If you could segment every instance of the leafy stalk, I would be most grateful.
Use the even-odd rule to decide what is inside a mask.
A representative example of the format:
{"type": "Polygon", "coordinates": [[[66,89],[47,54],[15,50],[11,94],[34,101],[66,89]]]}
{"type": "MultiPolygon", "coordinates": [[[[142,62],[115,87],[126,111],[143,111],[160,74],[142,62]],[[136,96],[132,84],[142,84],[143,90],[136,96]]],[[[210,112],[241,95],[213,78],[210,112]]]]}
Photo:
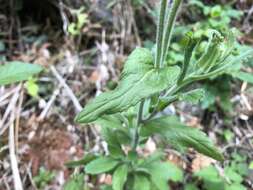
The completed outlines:
{"type": "Polygon", "coordinates": [[[162,49],[162,57],[160,63],[160,67],[162,67],[165,59],[167,55],[167,54],[170,44],[171,37],[175,22],[178,10],[179,10],[180,5],[182,1],[183,0],[174,0],[172,4],[168,18],[166,22],[167,22],[166,27],[166,31],[164,31],[164,35],[163,40],[164,38],[162,49]]]}
{"type": "Polygon", "coordinates": [[[168,0],[162,0],[160,5],[159,18],[159,19],[157,27],[157,35],[156,39],[157,45],[156,49],[155,62],[155,66],[156,68],[160,66],[161,56],[162,58],[162,51],[163,41],[164,35],[163,37],[164,31],[164,26],[167,9],[168,0]]]}
{"type": "Polygon", "coordinates": [[[144,48],[136,48],[128,58],[124,67],[119,84],[114,90],[102,94],[86,105],[83,111],[76,117],[76,121],[80,123],[89,123],[94,122],[104,127],[101,133],[108,145],[109,156],[100,156],[85,166],[86,173],[94,175],[107,172],[113,172],[113,183],[112,187],[114,190],[133,189],[139,189],[146,190],[151,189],[151,185],[155,185],[155,189],[168,189],[168,176],[173,173],[167,163],[162,163],[161,156],[158,157],[153,155],[146,158],[140,158],[136,150],[138,146],[145,142],[148,137],[155,134],[159,135],[177,149],[184,150],[190,147],[195,149],[199,152],[218,160],[223,160],[223,156],[219,152],[209,140],[205,134],[196,129],[189,128],[181,123],[176,117],[166,116],[154,117],[172,103],[176,101],[184,101],[192,103],[197,103],[204,95],[203,89],[197,89],[186,91],[186,87],[197,81],[217,76],[228,71],[228,67],[232,66],[243,61],[248,57],[253,55],[253,50],[250,50],[237,57],[230,56],[233,49],[233,45],[234,39],[231,33],[228,37],[226,42],[218,32],[213,31],[209,37],[209,43],[205,51],[200,58],[192,56],[195,52],[197,42],[190,33],[186,46],[184,54],[184,61],[181,69],[177,66],[169,66],[163,67],[170,43],[172,33],[178,10],[183,0],[174,0],[169,9],[168,4],[169,0],[161,0],[160,14],[158,19],[157,40],[157,46],[154,63],[152,52],[144,48]],[[149,116],[144,119],[144,110],[146,99],[149,106],[149,116]],[[120,145],[126,145],[131,146],[131,152],[125,153],[120,145]],[[138,106],[137,114],[132,112],[129,108],[134,106],[138,106]],[[133,128],[128,125],[134,124],[133,128]],[[149,103],[147,99],[151,99],[149,103]],[[119,117],[119,113],[123,114],[119,117]]]}

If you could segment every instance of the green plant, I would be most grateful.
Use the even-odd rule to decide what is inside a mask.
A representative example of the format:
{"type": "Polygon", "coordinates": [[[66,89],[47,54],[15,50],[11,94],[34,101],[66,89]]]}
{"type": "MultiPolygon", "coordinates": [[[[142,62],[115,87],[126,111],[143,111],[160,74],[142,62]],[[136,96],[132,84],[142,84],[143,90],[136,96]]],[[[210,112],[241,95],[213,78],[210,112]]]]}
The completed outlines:
{"type": "Polygon", "coordinates": [[[36,79],[34,78],[29,78],[27,82],[25,83],[25,87],[29,95],[35,98],[38,98],[39,86],[37,83],[36,79]]]}
{"type": "Polygon", "coordinates": [[[172,4],[168,7],[168,0],[162,0],[159,13],[159,19],[157,33],[156,48],[154,53],[144,48],[137,48],[131,53],[126,62],[121,76],[119,84],[113,91],[105,92],[86,105],[83,111],[76,116],[76,122],[81,123],[96,123],[102,126],[101,133],[108,145],[109,155],[100,155],[85,165],[85,171],[87,174],[96,175],[103,173],[109,173],[113,175],[112,187],[105,187],[114,190],[136,190],[141,188],[143,190],[168,190],[168,180],[177,181],[182,180],[182,175],[175,166],[164,160],[163,154],[159,152],[147,157],[143,157],[137,153],[137,147],[141,147],[151,136],[158,135],[175,148],[182,151],[190,147],[201,153],[221,161],[223,157],[216,147],[212,144],[205,134],[199,130],[188,127],[183,124],[174,116],[158,116],[157,113],[165,109],[167,106],[176,101],[187,101],[193,103],[197,103],[204,95],[203,89],[190,89],[191,85],[197,81],[206,79],[216,77],[226,72],[228,68],[244,60],[253,54],[253,50],[251,49],[238,56],[233,54],[235,39],[233,33],[229,31],[222,34],[215,30],[210,30],[207,37],[196,37],[190,32],[184,37],[184,59],[183,64],[177,65],[176,63],[168,64],[166,57],[167,57],[176,17],[179,8],[182,0],[174,0],[172,4]],[[204,52],[198,52],[201,42],[206,42],[206,48],[204,52]],[[129,151],[124,151],[123,146],[131,147],[129,151]]]}
{"type": "Polygon", "coordinates": [[[201,25],[200,28],[202,28],[202,30],[198,30],[198,34],[199,33],[203,32],[203,29],[207,28],[210,27],[215,28],[219,30],[227,29],[230,25],[233,19],[240,20],[243,15],[243,11],[237,10],[232,8],[231,4],[228,3],[224,5],[218,4],[213,6],[209,5],[206,5],[203,1],[197,0],[190,0],[188,5],[190,9],[190,11],[194,16],[196,18],[201,21],[194,24],[194,25],[198,27],[197,25],[201,25]],[[196,11],[197,13],[199,10],[201,15],[196,15],[196,11]],[[203,16],[205,18],[207,19],[203,19],[203,16]]]}
{"type": "Polygon", "coordinates": [[[72,36],[76,36],[81,34],[81,30],[83,29],[84,25],[88,23],[89,22],[88,18],[88,14],[85,13],[84,10],[86,8],[82,7],[80,9],[76,10],[72,10],[72,14],[75,15],[76,15],[76,22],[74,22],[70,23],[68,27],[68,31],[72,36]]]}
{"type": "Polygon", "coordinates": [[[213,79],[206,80],[203,84],[203,87],[206,93],[206,95],[202,100],[201,105],[202,109],[208,109],[214,111],[216,111],[215,110],[217,106],[214,106],[216,102],[220,108],[228,113],[233,111],[233,105],[231,101],[230,102],[231,92],[231,77],[228,76],[228,75],[224,75],[213,79]],[[217,103],[217,96],[218,98],[219,96],[219,100],[217,103]]]}
{"type": "Polygon", "coordinates": [[[245,190],[247,189],[243,182],[245,178],[246,180],[248,175],[249,177],[249,169],[247,164],[246,163],[246,157],[240,155],[236,153],[235,152],[232,156],[231,161],[230,163],[225,165],[224,170],[225,171],[221,173],[217,168],[211,165],[196,172],[194,172],[193,178],[194,178],[193,182],[185,186],[185,190],[196,190],[200,189],[197,187],[201,186],[201,189],[206,190],[239,190],[245,190]]]}
{"type": "Polygon", "coordinates": [[[14,62],[7,62],[6,64],[2,65],[0,65],[0,85],[6,85],[21,81],[29,79],[32,76],[42,71],[42,67],[38,65],[34,65],[22,62],[16,61],[12,61],[14,62]]]}
{"type": "Polygon", "coordinates": [[[70,180],[64,185],[64,190],[89,190],[89,188],[85,186],[84,181],[84,175],[82,174],[77,174],[73,176],[72,176],[70,180]]]}
{"type": "MultiPolygon", "coordinates": [[[[183,46],[182,40],[180,40],[185,32],[190,30],[194,32],[194,36],[199,37],[208,35],[208,30],[212,28],[220,32],[230,30],[232,23],[240,20],[243,15],[243,11],[237,10],[233,8],[232,3],[220,4],[222,3],[210,3],[208,4],[200,0],[190,0],[186,7],[185,11],[187,16],[186,18],[182,17],[182,24],[175,28],[175,37],[171,45],[167,58],[169,64],[178,63],[183,63],[183,57],[181,53],[183,46]]],[[[243,67],[240,62],[238,65],[231,70],[225,73],[217,79],[213,78],[203,81],[204,88],[208,95],[202,100],[202,108],[205,109],[216,110],[218,106],[225,113],[231,113],[233,106],[230,100],[231,98],[231,90],[229,84],[231,84],[233,79],[240,79],[240,80],[252,83],[252,75],[248,73],[242,72],[240,70],[247,65],[245,63],[243,67]]],[[[237,53],[243,52],[251,48],[240,44],[236,42],[235,46],[237,53]]],[[[206,45],[206,41],[203,41],[200,45],[199,51],[201,52],[205,50],[206,45]]],[[[234,28],[234,32],[237,37],[239,37],[243,35],[239,30],[234,28]]]]}
{"type": "Polygon", "coordinates": [[[55,176],[55,174],[49,171],[46,171],[45,168],[41,167],[39,171],[39,174],[33,178],[34,181],[36,185],[39,189],[43,189],[46,185],[52,181],[55,176]]]}

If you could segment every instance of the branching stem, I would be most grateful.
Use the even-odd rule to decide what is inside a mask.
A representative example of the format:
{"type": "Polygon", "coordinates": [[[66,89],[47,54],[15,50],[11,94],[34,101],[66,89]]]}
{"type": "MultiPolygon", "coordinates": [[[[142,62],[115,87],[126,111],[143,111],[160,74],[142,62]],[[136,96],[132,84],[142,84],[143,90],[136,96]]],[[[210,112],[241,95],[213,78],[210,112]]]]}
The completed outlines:
{"type": "MultiPolygon", "coordinates": [[[[155,59],[155,68],[162,68],[170,43],[171,34],[173,29],[179,7],[182,1],[183,0],[174,0],[171,8],[169,13],[168,2],[168,0],[162,0],[160,6],[159,16],[157,30],[156,43],[157,43],[155,59]]],[[[139,142],[139,130],[142,124],[143,120],[142,115],[143,117],[143,111],[145,100],[142,100],[140,104],[137,116],[137,122],[135,128],[134,135],[133,150],[136,150],[137,147],[139,142]]],[[[176,86],[173,86],[171,90],[173,91],[176,86]]]]}

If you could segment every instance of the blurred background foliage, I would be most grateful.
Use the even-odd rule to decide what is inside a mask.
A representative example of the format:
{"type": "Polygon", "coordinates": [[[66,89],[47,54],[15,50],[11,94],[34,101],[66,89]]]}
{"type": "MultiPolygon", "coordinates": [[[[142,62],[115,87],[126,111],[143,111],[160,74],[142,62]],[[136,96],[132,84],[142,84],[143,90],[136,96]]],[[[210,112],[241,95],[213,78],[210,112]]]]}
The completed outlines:
{"type": "MultiPolygon", "coordinates": [[[[38,78],[31,78],[24,85],[25,96],[22,111],[24,120],[34,117],[39,118],[46,104],[59,89],[59,84],[50,67],[55,66],[83,106],[89,99],[105,89],[112,89],[116,86],[121,69],[127,54],[137,46],[143,46],[152,50],[154,48],[158,0],[42,0],[38,1],[30,0],[0,0],[0,63],[11,60],[22,60],[42,65],[48,69],[38,78]]],[[[235,65],[228,74],[202,82],[207,94],[197,107],[182,102],[167,110],[171,113],[176,114],[186,122],[194,127],[199,126],[221,147],[227,159],[224,163],[219,164],[190,152],[186,155],[176,156],[168,152],[168,159],[179,167],[175,174],[183,177],[175,181],[170,180],[171,189],[198,190],[240,190],[253,189],[253,92],[253,60],[249,59],[242,64],[235,65]]],[[[92,189],[110,190],[110,176],[103,176],[99,179],[85,176],[81,167],[75,170],[65,167],[64,163],[76,157],[78,150],[83,153],[92,150],[99,153],[104,152],[103,144],[94,131],[81,128],[73,123],[73,118],[75,114],[75,107],[67,97],[66,93],[63,89],[57,96],[52,110],[48,116],[41,121],[34,119],[31,124],[25,122],[20,128],[20,147],[30,146],[28,155],[23,152],[19,152],[21,169],[24,176],[29,174],[25,168],[31,162],[31,178],[25,178],[26,189],[63,189],[69,190],[92,189]],[[26,136],[32,132],[39,136],[41,130],[47,130],[52,133],[34,139],[26,136]],[[74,146],[76,151],[70,156],[62,153],[74,146]],[[71,138],[65,136],[66,132],[71,133],[71,138]],[[41,155],[36,151],[41,149],[41,155]],[[33,159],[37,160],[34,165],[33,159]]],[[[191,30],[194,36],[205,38],[210,28],[222,32],[233,29],[236,33],[237,43],[234,53],[239,54],[253,46],[253,0],[186,0],[181,9],[166,64],[183,64],[184,36],[191,30]]],[[[7,142],[6,132],[1,130],[0,145],[0,175],[6,178],[0,177],[0,189],[6,189],[6,184],[12,187],[9,167],[4,164],[8,157],[4,148],[7,142]]],[[[2,103],[0,107],[2,117],[6,109],[7,103],[2,103]]],[[[203,53],[207,42],[203,42],[198,51],[203,53]]],[[[0,88],[2,96],[8,89],[0,88]]]]}

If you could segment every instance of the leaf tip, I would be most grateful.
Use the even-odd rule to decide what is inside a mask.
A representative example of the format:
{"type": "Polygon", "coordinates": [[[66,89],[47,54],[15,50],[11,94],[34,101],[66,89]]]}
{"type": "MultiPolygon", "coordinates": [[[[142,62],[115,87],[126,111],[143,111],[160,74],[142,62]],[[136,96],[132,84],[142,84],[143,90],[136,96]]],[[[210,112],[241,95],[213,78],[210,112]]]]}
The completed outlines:
{"type": "Polygon", "coordinates": [[[82,123],[82,119],[80,118],[82,118],[80,114],[82,112],[79,113],[75,116],[74,121],[76,123],[80,123],[78,124],[82,123]]]}

